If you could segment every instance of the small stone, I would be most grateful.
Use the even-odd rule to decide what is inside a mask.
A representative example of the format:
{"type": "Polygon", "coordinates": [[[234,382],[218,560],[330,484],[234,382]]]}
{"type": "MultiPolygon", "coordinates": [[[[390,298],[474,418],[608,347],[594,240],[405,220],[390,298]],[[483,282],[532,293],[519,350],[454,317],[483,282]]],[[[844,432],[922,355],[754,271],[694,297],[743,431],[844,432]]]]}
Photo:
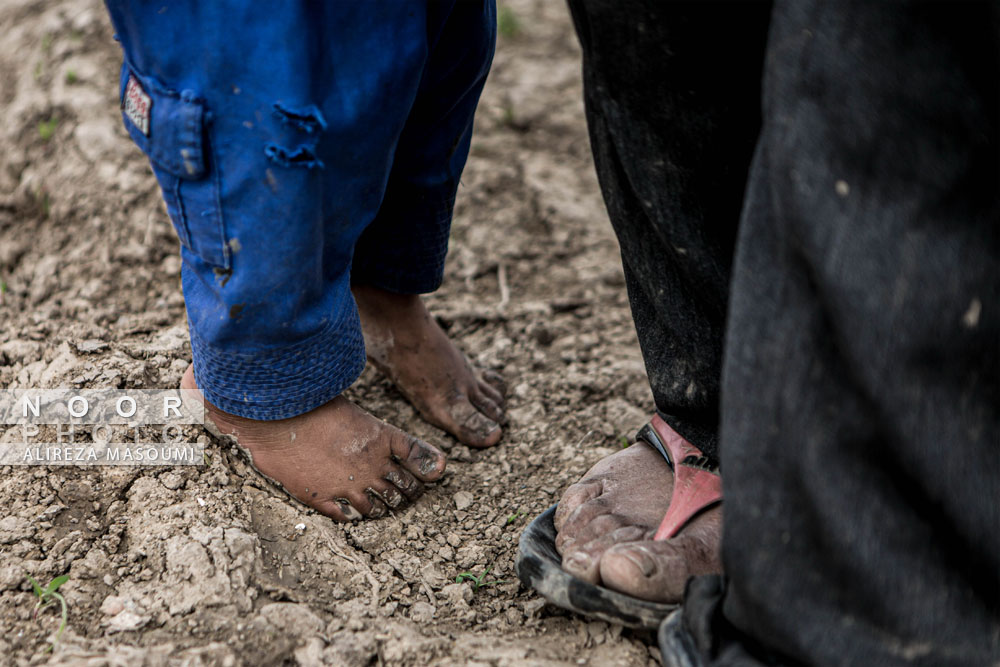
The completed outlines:
{"type": "Polygon", "coordinates": [[[522,606],[525,616],[530,617],[538,614],[545,605],[545,599],[536,599],[524,602],[522,606]]]}
{"type": "Polygon", "coordinates": [[[318,637],[311,637],[304,644],[294,651],[294,656],[296,664],[303,665],[319,665],[324,664],[322,656],[324,647],[324,643],[322,639],[318,637]]]}
{"type": "Polygon", "coordinates": [[[100,609],[101,613],[107,616],[115,616],[122,612],[125,608],[125,604],[121,597],[110,595],[102,602],[100,609]]]}
{"type": "Polygon", "coordinates": [[[7,516],[0,520],[0,545],[5,544],[11,544],[21,540],[30,538],[35,532],[31,522],[21,517],[13,516],[7,516]]]}
{"type": "Polygon", "coordinates": [[[149,622],[150,618],[145,616],[141,616],[131,611],[123,610],[112,618],[108,624],[108,633],[121,632],[129,631],[138,629],[149,622]]]}
{"type": "Polygon", "coordinates": [[[411,606],[409,616],[411,620],[419,623],[428,622],[432,620],[436,613],[436,608],[427,602],[417,601],[411,606]]]}
{"type": "Polygon", "coordinates": [[[89,339],[75,343],[75,345],[78,352],[83,353],[94,353],[102,351],[108,348],[108,344],[105,342],[98,339],[89,339]]]}
{"type": "Polygon", "coordinates": [[[588,622],[586,627],[587,633],[590,637],[595,645],[601,644],[606,640],[605,631],[607,626],[605,623],[598,621],[588,622]]]}
{"type": "Polygon", "coordinates": [[[473,596],[472,587],[466,583],[453,583],[443,587],[440,594],[446,600],[453,605],[462,602],[470,602],[473,596]]]}
{"type": "Polygon", "coordinates": [[[471,506],[474,499],[471,493],[464,491],[459,491],[454,496],[454,500],[457,510],[464,510],[471,506]]]}
{"type": "Polygon", "coordinates": [[[160,475],[159,479],[160,483],[168,489],[173,490],[179,489],[184,483],[184,478],[179,474],[175,472],[168,472],[160,475]]]}
{"type": "Polygon", "coordinates": [[[306,523],[299,523],[294,526],[295,530],[300,532],[305,531],[306,527],[306,523]]]}
{"type": "Polygon", "coordinates": [[[7,590],[16,590],[25,579],[24,569],[20,560],[11,559],[9,559],[15,562],[0,567],[0,591],[7,590]]]}

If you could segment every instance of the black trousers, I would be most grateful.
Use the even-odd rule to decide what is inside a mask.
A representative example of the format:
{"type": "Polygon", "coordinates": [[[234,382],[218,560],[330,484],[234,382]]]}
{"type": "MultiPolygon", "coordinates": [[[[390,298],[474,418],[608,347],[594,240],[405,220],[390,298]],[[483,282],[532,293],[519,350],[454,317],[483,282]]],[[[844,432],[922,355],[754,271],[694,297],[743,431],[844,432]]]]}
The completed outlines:
{"type": "Polygon", "coordinates": [[[570,0],[583,51],[587,115],[601,187],[621,245],[632,309],[658,411],[679,432],[722,463],[725,497],[723,553],[726,576],[692,580],[685,603],[685,623],[713,664],[993,664],[1000,659],[1000,12],[998,4],[783,0],[770,4],[673,3],[653,0],[570,0]]]}

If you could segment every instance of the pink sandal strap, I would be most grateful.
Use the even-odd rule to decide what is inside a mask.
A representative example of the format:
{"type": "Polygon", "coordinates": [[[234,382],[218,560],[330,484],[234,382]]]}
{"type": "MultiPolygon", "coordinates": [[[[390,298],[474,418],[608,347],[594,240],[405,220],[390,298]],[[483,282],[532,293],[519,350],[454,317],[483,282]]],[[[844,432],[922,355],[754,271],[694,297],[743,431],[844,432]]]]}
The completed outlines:
{"type": "Polygon", "coordinates": [[[678,434],[657,415],[653,417],[650,423],[662,446],[653,445],[663,453],[664,446],[669,453],[671,464],[674,470],[674,484],[670,504],[654,536],[654,540],[665,540],[673,537],[695,516],[703,510],[722,501],[722,491],[721,478],[718,471],[701,451],[678,434]]]}

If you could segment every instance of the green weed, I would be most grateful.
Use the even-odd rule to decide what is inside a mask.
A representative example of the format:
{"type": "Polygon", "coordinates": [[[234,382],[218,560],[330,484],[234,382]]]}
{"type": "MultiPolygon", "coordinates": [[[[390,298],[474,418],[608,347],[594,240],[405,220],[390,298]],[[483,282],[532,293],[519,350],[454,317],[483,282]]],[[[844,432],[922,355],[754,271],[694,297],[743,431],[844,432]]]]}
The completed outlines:
{"type": "Polygon", "coordinates": [[[508,516],[506,520],[505,527],[510,525],[518,520],[526,514],[522,511],[518,511],[508,516]]]}
{"type": "Polygon", "coordinates": [[[631,443],[630,443],[628,438],[626,435],[622,435],[621,437],[620,435],[620,440],[621,448],[624,449],[629,447],[631,443]]]}
{"type": "Polygon", "coordinates": [[[78,81],[78,77],[75,71],[71,69],[66,71],[65,76],[65,84],[72,85],[78,81]]]}
{"type": "Polygon", "coordinates": [[[513,37],[520,33],[521,29],[521,24],[520,20],[511,8],[505,6],[499,8],[498,15],[498,31],[501,36],[507,38],[513,37]]]}
{"type": "Polygon", "coordinates": [[[31,582],[37,601],[34,611],[33,618],[37,618],[40,612],[46,608],[58,602],[61,608],[61,623],[54,637],[45,652],[50,652],[56,645],[67,624],[68,618],[68,608],[65,599],[57,590],[69,579],[69,575],[63,575],[55,578],[43,589],[39,583],[28,574],[27,579],[31,582]]]}
{"type": "Polygon", "coordinates": [[[455,580],[456,583],[460,583],[467,580],[473,582],[473,590],[476,591],[483,587],[505,583],[505,580],[497,580],[487,581],[485,580],[492,566],[488,566],[481,574],[477,576],[471,572],[463,572],[458,575],[455,580]]]}
{"type": "Polygon", "coordinates": [[[39,135],[43,141],[49,141],[54,134],[59,121],[54,118],[50,118],[50,119],[38,122],[38,131],[39,135]]]}

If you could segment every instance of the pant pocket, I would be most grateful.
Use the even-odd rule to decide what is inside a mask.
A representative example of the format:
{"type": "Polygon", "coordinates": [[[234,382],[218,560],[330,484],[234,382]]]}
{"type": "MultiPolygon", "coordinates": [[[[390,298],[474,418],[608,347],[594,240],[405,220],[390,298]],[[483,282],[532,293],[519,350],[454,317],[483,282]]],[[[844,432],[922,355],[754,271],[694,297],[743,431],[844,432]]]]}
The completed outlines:
{"type": "Polygon", "coordinates": [[[169,215],[180,240],[186,248],[209,264],[229,270],[231,260],[220,207],[218,175],[208,141],[207,114],[204,102],[194,91],[173,91],[148,76],[141,76],[125,62],[121,70],[120,97],[124,123],[132,139],[148,157],[163,194],[169,215]]]}

